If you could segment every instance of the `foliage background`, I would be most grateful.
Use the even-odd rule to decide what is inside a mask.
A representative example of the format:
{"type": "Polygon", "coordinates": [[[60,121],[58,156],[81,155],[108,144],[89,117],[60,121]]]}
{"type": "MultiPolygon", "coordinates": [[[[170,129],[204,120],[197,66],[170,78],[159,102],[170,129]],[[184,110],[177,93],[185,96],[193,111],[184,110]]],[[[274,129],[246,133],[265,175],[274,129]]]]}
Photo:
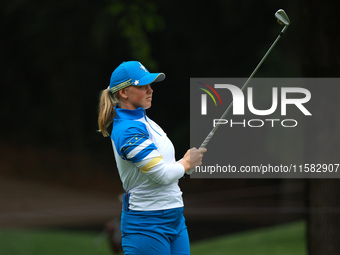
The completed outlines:
{"type": "MultiPolygon", "coordinates": [[[[83,1],[3,0],[1,4],[1,38],[0,147],[0,175],[27,180],[35,180],[92,190],[101,190],[119,193],[121,188],[114,164],[110,142],[96,132],[97,107],[99,91],[107,87],[111,73],[122,61],[136,59],[140,61],[151,71],[161,71],[167,74],[167,80],[155,86],[153,106],[147,114],[161,125],[175,145],[177,157],[182,157],[189,145],[189,77],[248,77],[280,30],[273,16],[276,10],[283,8],[289,16],[292,23],[286,34],[258,72],[256,77],[339,77],[340,54],[339,13],[339,1],[333,0],[268,1],[230,0],[193,1],[115,0],[83,1]]],[[[338,115],[331,113],[322,117],[322,121],[329,125],[319,134],[308,134],[320,136],[318,145],[305,143],[306,159],[318,159],[323,160],[332,155],[332,160],[338,160],[338,155],[329,151],[338,151],[340,140],[338,135],[339,123],[338,115]]],[[[303,198],[306,206],[336,209],[339,205],[339,186],[337,179],[330,182],[317,180],[306,184],[306,194],[315,194],[303,198]]],[[[219,190],[268,184],[277,184],[280,180],[241,180],[225,181],[184,181],[183,190],[189,193],[198,190],[219,190]]],[[[337,226],[336,213],[315,215],[306,210],[305,218],[320,223],[313,225],[314,233],[318,233],[318,225],[325,226],[323,233],[332,233],[333,238],[339,230],[327,231],[333,226],[337,226]],[[324,219],[331,219],[326,225],[324,219]]],[[[329,102],[336,99],[338,89],[330,93],[320,90],[319,96],[329,102]]]]}

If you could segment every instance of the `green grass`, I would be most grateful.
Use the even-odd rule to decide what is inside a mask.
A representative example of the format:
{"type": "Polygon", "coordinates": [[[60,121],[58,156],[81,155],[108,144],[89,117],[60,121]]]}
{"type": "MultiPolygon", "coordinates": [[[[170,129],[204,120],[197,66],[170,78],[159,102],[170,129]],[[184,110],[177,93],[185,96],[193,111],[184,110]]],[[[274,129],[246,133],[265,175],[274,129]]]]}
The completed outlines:
{"type": "Polygon", "coordinates": [[[112,253],[107,242],[95,233],[80,232],[56,231],[34,230],[0,230],[0,254],[7,255],[82,255],[110,255],[112,253]]]}
{"type": "Polygon", "coordinates": [[[235,255],[307,255],[305,236],[305,225],[302,221],[297,223],[294,223],[283,225],[257,230],[221,237],[199,242],[192,245],[191,250],[191,255],[201,255],[205,254],[214,255],[228,254],[235,255]]]}
{"type": "MultiPolygon", "coordinates": [[[[306,225],[302,222],[278,226],[220,237],[208,240],[195,242],[191,244],[191,255],[221,255],[225,254],[240,255],[302,255],[306,255],[305,240],[304,236],[305,226],[306,225]]],[[[111,251],[105,236],[101,236],[95,233],[58,231],[34,230],[0,230],[0,254],[7,255],[88,255],[113,255],[111,251]]]]}

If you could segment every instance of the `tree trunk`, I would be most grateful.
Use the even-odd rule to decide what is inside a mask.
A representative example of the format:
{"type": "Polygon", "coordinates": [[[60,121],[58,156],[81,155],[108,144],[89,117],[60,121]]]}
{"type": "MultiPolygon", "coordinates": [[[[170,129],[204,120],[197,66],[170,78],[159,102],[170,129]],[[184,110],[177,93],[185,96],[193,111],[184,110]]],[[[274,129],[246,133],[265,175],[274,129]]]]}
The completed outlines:
{"type": "MultiPolygon", "coordinates": [[[[340,42],[340,18],[337,12],[340,10],[340,6],[339,1],[333,0],[327,0],[323,1],[319,0],[309,1],[305,0],[300,2],[300,18],[303,23],[301,37],[301,51],[302,71],[303,77],[340,77],[340,56],[339,52],[340,42]]],[[[308,249],[308,255],[336,255],[340,254],[340,179],[308,179],[308,200],[309,208],[307,218],[308,225],[307,229],[308,249]]],[[[312,116],[312,120],[306,128],[306,163],[340,163],[340,134],[340,123],[339,116],[336,114],[339,104],[333,103],[339,101],[340,90],[340,86],[329,88],[331,87],[320,87],[314,87],[311,102],[315,111],[312,116]],[[318,99],[313,101],[313,96],[318,99]]]]}
{"type": "Polygon", "coordinates": [[[340,184],[338,179],[314,179],[309,181],[309,194],[310,208],[308,220],[308,254],[313,255],[333,255],[340,254],[340,218],[339,214],[340,188],[340,184]]]}

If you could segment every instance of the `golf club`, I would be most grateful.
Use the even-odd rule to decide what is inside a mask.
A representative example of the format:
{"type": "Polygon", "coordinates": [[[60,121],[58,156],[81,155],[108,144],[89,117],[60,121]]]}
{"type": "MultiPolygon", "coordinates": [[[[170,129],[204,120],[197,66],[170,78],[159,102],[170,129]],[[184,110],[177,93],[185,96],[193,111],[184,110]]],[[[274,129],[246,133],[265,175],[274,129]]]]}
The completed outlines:
{"type": "MultiPolygon", "coordinates": [[[[243,91],[247,86],[252,77],[254,76],[257,71],[269,54],[278,41],[281,37],[288,27],[290,23],[290,21],[287,15],[283,9],[279,9],[275,14],[275,18],[276,17],[279,24],[284,25],[284,27],[276,39],[270,47],[254,70],[241,89],[243,91]]],[[[200,147],[201,148],[205,148],[215,133],[220,124],[217,124],[208,135],[203,142],[200,147]]],[[[223,114],[220,118],[220,119],[224,119],[230,110],[233,104],[233,102],[231,102],[231,103],[223,114]]]]}

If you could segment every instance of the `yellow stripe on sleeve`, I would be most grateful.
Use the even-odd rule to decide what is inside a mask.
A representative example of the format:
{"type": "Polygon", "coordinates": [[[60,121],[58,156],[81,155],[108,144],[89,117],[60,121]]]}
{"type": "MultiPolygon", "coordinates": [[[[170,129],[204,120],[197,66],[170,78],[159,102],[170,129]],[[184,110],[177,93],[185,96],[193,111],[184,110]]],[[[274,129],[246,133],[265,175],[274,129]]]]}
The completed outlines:
{"type": "Polygon", "coordinates": [[[150,160],[146,165],[139,169],[144,173],[147,173],[149,171],[163,159],[162,156],[157,156],[159,157],[155,157],[150,160]]]}

